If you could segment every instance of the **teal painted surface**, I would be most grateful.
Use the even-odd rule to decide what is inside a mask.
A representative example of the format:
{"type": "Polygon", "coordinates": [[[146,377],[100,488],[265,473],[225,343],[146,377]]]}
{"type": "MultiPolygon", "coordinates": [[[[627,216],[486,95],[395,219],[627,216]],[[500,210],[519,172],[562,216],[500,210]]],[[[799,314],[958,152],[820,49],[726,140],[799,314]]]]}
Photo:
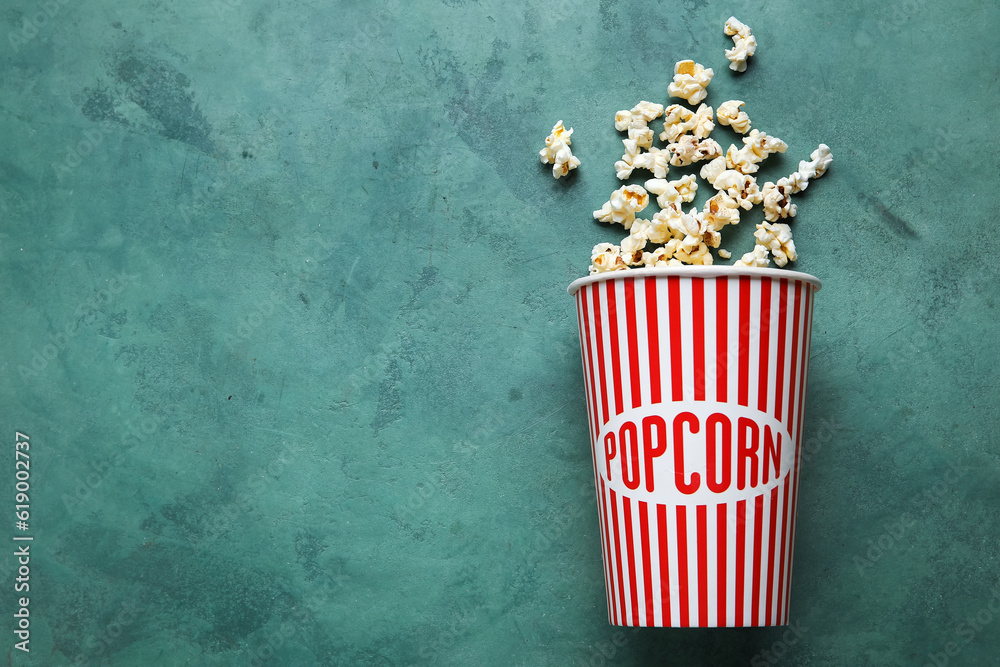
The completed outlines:
{"type": "MultiPolygon", "coordinates": [[[[639,8],[618,3],[443,2],[383,3],[175,2],[43,4],[12,0],[0,9],[0,224],[3,492],[13,537],[15,429],[31,436],[31,654],[11,650],[13,664],[537,665],[600,664],[983,665],[1000,657],[998,548],[997,257],[996,131],[999,9],[988,2],[832,3],[669,3],[639,8]],[[836,156],[831,172],[799,197],[794,229],[802,269],[825,282],[816,304],[792,603],[796,630],[621,630],[607,625],[574,307],[564,287],[586,271],[591,245],[621,236],[590,217],[617,185],[611,166],[622,150],[612,115],[642,99],[664,102],[673,62],[688,57],[715,68],[708,103],[744,99],[754,124],[786,140],[789,152],[769,162],[765,176],[784,176],[822,140],[836,156]],[[579,173],[557,183],[536,159],[545,136],[558,118],[573,128],[579,173]],[[732,13],[752,27],[760,45],[744,76],[726,69],[723,22],[732,13]]],[[[14,647],[14,547],[3,556],[4,650],[14,647]]],[[[738,256],[752,247],[747,220],[723,241],[738,256]]]]}

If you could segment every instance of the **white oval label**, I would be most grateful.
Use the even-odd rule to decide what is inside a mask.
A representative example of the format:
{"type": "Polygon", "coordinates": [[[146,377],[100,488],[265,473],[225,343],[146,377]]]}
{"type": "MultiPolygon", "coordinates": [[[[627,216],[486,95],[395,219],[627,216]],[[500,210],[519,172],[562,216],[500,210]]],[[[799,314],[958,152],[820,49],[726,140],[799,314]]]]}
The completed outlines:
{"type": "Polygon", "coordinates": [[[785,426],[772,416],[748,407],[710,402],[674,402],[644,406],[623,412],[602,427],[597,445],[598,473],[613,490],[634,499],[667,504],[714,504],[752,498],[769,491],[780,483],[790,471],[794,462],[794,444],[785,426]]]}

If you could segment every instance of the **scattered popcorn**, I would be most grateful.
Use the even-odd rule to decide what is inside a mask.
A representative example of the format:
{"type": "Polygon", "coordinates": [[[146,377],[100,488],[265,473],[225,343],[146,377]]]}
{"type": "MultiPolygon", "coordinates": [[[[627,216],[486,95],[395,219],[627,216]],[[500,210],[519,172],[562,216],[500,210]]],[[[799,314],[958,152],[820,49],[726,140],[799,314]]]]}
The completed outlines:
{"type": "Polygon", "coordinates": [[[718,190],[726,192],[732,199],[736,200],[740,207],[749,210],[756,204],[762,203],[762,194],[754,177],[735,170],[725,170],[713,181],[713,186],[718,190]]]}
{"type": "Polygon", "coordinates": [[[694,199],[698,186],[694,175],[689,174],[677,180],[670,181],[660,178],[647,180],[644,185],[647,192],[657,195],[657,202],[661,209],[671,208],[681,211],[681,203],[689,203],[694,199]]]}
{"type": "Polygon", "coordinates": [[[694,135],[682,135],[677,142],[668,144],[668,148],[673,154],[669,163],[674,166],[685,166],[700,161],[717,157],[722,154],[722,148],[715,140],[708,138],[699,140],[694,135]]]}
{"type": "Polygon", "coordinates": [[[546,147],[539,152],[542,164],[553,164],[552,175],[557,179],[568,174],[570,170],[577,168],[580,163],[579,159],[573,156],[570,148],[573,129],[566,129],[563,125],[563,121],[559,120],[553,128],[552,133],[545,139],[546,147]]]}
{"type": "Polygon", "coordinates": [[[680,105],[676,104],[666,108],[664,115],[664,130],[659,136],[662,142],[675,142],[680,137],[688,132],[700,139],[706,138],[714,128],[713,113],[713,108],[702,103],[696,111],[692,111],[680,105]]]}
{"type": "Polygon", "coordinates": [[[785,218],[796,216],[796,206],[790,202],[790,194],[794,191],[787,178],[782,178],[776,183],[766,182],[762,190],[762,201],[766,220],[772,222],[785,218]]]}
{"type": "Polygon", "coordinates": [[[608,243],[601,243],[594,246],[592,253],[592,258],[588,273],[593,274],[619,270],[624,270],[629,267],[622,258],[620,254],[620,247],[608,243]]]}
{"type": "Polygon", "coordinates": [[[714,186],[716,181],[720,175],[728,169],[727,160],[723,155],[712,160],[701,168],[700,174],[702,178],[709,182],[709,184],[714,186]]]}
{"type": "Polygon", "coordinates": [[[756,40],[749,27],[738,20],[734,17],[730,17],[726,22],[724,30],[725,34],[734,38],[734,48],[725,50],[726,57],[731,63],[729,68],[734,71],[741,72],[745,71],[747,59],[754,55],[757,45],[756,40]]]}
{"type": "Polygon", "coordinates": [[[629,111],[617,111],[615,118],[615,128],[620,131],[627,130],[629,139],[635,141],[640,148],[651,148],[654,135],[652,129],[648,127],[648,123],[662,115],[664,110],[664,106],[646,101],[641,101],[629,111]]]}
{"type": "Polygon", "coordinates": [[[751,122],[746,112],[739,109],[746,103],[739,100],[731,100],[719,105],[717,112],[717,118],[720,124],[726,126],[731,126],[733,130],[741,134],[746,134],[750,129],[751,122]]]}
{"type": "Polygon", "coordinates": [[[720,192],[706,201],[702,213],[702,220],[706,229],[717,232],[727,225],[735,225],[740,222],[739,203],[724,192],[720,192]]]}
{"type": "Polygon", "coordinates": [[[768,266],[770,262],[768,258],[768,248],[759,244],[755,246],[754,250],[743,255],[741,259],[736,261],[732,266],[753,267],[764,267],[768,266]]]}
{"type": "Polygon", "coordinates": [[[645,189],[637,185],[628,185],[615,190],[609,199],[600,210],[594,211],[594,217],[603,222],[618,223],[623,225],[627,231],[635,219],[635,213],[642,211],[648,204],[649,196],[645,189]]]}
{"type": "Polygon", "coordinates": [[[731,258],[731,254],[728,250],[719,248],[718,252],[719,256],[723,259],[729,259],[731,258]]]}
{"type": "Polygon", "coordinates": [[[686,100],[689,104],[694,105],[700,103],[708,95],[706,90],[715,72],[710,68],[705,68],[701,65],[691,60],[682,60],[675,64],[673,81],[668,87],[668,95],[672,97],[678,97],[686,100]]]}
{"type": "Polygon", "coordinates": [[[797,256],[790,228],[787,224],[780,223],[776,224],[771,224],[767,222],[762,222],[756,226],[757,230],[754,235],[758,243],[757,247],[766,247],[774,258],[775,264],[779,267],[784,267],[788,261],[795,261],[797,256]]]}
{"type": "Polygon", "coordinates": [[[805,189],[808,181],[823,176],[832,162],[832,155],[828,146],[824,144],[820,144],[818,148],[810,155],[811,162],[800,161],[797,173],[805,180],[806,185],[802,185],[801,189],[805,189]]]}

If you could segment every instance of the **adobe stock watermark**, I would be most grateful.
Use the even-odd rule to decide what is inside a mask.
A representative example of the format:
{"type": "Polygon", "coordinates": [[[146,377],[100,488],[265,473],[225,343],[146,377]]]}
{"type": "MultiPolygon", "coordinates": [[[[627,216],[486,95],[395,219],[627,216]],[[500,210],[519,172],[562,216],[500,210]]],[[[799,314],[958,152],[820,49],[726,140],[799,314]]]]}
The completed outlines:
{"type": "Polygon", "coordinates": [[[112,133],[115,127],[111,120],[103,120],[96,127],[83,131],[79,141],[67,143],[64,149],[65,153],[60,160],[52,162],[52,167],[57,179],[61,183],[77,168],[83,163],[85,158],[93,154],[97,147],[102,144],[106,136],[112,133]]]}
{"type": "Polygon", "coordinates": [[[900,547],[904,542],[904,538],[919,525],[919,519],[930,512],[947,494],[972,468],[952,463],[936,483],[911,498],[910,504],[912,509],[904,512],[896,519],[882,526],[882,531],[876,536],[866,541],[867,547],[863,555],[855,555],[852,560],[860,576],[865,576],[867,571],[891,552],[900,547]]]}
{"type": "Polygon", "coordinates": [[[111,649],[121,636],[126,628],[135,622],[142,610],[133,599],[122,603],[118,612],[101,630],[84,641],[84,650],[77,654],[70,664],[76,667],[87,667],[92,664],[105,664],[111,649]]]}
{"type": "Polygon", "coordinates": [[[797,645],[810,630],[800,619],[789,623],[787,629],[783,631],[780,638],[754,655],[750,661],[751,667],[765,667],[780,663],[797,645]]]}
{"type": "Polygon", "coordinates": [[[25,16],[19,29],[9,31],[7,36],[15,54],[24,46],[32,41],[61,13],[64,7],[71,4],[71,0],[45,0],[41,2],[33,3],[37,9],[25,16]]]}
{"type": "Polygon", "coordinates": [[[139,277],[139,274],[128,274],[123,271],[119,275],[107,280],[107,286],[97,289],[95,294],[90,298],[80,302],[74,310],[74,318],[56,331],[48,335],[48,341],[39,347],[33,347],[28,364],[19,364],[17,369],[23,383],[28,384],[30,380],[39,376],[67,347],[72,339],[82,331],[96,322],[99,312],[112,303],[130,285],[134,284],[139,277]]]}
{"type": "MultiPolygon", "coordinates": [[[[951,663],[952,659],[959,656],[967,645],[971,643],[981,633],[986,630],[1000,613],[1000,586],[993,589],[991,597],[983,607],[957,624],[954,633],[956,640],[945,642],[940,651],[931,652],[927,654],[928,661],[924,667],[946,667],[951,663]]],[[[997,632],[994,628],[991,632],[997,632]]]]}

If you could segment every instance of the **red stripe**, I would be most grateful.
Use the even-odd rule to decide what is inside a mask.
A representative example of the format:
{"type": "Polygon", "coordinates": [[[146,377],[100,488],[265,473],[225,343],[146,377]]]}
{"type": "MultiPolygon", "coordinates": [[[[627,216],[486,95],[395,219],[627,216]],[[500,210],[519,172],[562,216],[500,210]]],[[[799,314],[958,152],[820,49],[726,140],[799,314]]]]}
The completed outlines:
{"type": "MultiPolygon", "coordinates": [[[[592,368],[590,374],[591,383],[584,382],[588,408],[588,417],[590,421],[590,427],[592,458],[595,468],[595,495],[597,488],[597,470],[596,445],[599,428],[592,410],[594,406],[592,391],[592,368]]],[[[581,351],[584,374],[588,375],[589,329],[585,335],[584,326],[588,319],[585,307],[585,298],[581,296],[577,299],[578,311],[578,321],[580,328],[581,351]]]]}
{"type": "Polygon", "coordinates": [[[639,625],[639,617],[636,565],[632,523],[631,499],[623,495],[622,500],[624,513],[626,544],[629,574],[629,580],[631,600],[631,620],[628,625],[636,626],[639,625]]]}
{"type": "Polygon", "coordinates": [[[607,423],[609,419],[607,396],[607,388],[604,355],[604,351],[602,327],[602,321],[600,305],[600,291],[595,284],[591,289],[598,360],[598,365],[600,384],[601,403],[603,410],[602,414],[603,418],[602,425],[607,423]]]}
{"type": "Polygon", "coordinates": [[[761,278],[761,287],[760,330],[760,347],[758,377],[758,411],[766,413],[767,409],[769,388],[768,382],[770,335],[771,294],[772,280],[768,278],[761,278]]]}
{"type": "Polygon", "coordinates": [[[735,614],[734,623],[735,627],[744,627],[745,571],[745,542],[746,500],[737,501],[736,541],[735,596],[735,614]]]}
{"type": "Polygon", "coordinates": [[[636,408],[642,405],[640,379],[639,356],[637,333],[636,308],[634,290],[634,278],[628,278],[624,282],[626,320],[628,343],[629,364],[631,379],[630,391],[632,399],[632,407],[636,408]]]}
{"type": "Polygon", "coordinates": [[[774,585],[776,564],[775,560],[776,552],[776,526],[777,522],[778,494],[779,488],[777,485],[772,488],[770,499],[770,514],[769,533],[767,549],[767,566],[768,570],[767,579],[767,584],[765,589],[766,599],[766,607],[765,624],[775,624],[772,618],[772,614],[774,595],[774,585]]]}
{"type": "Polygon", "coordinates": [[[796,419],[798,423],[798,432],[795,440],[796,446],[795,468],[798,473],[793,487],[792,514],[792,530],[789,548],[789,594],[786,600],[786,606],[785,615],[788,616],[790,604],[790,596],[791,578],[794,554],[796,522],[795,520],[799,485],[798,481],[801,474],[799,461],[801,450],[801,444],[804,404],[808,375],[809,350],[811,346],[812,309],[813,293],[812,285],[806,285],[806,304],[805,304],[802,365],[801,380],[799,391],[799,398],[798,415],[796,419]]]}
{"type": "Polygon", "coordinates": [[[681,349],[680,299],[679,280],[678,276],[668,276],[668,297],[669,313],[671,369],[672,375],[672,401],[683,401],[682,378],[683,380],[681,349]]]}
{"type": "Polygon", "coordinates": [[[621,555],[621,547],[617,509],[616,494],[614,490],[610,489],[610,495],[612,514],[612,520],[614,539],[614,554],[616,563],[619,600],[618,608],[621,614],[621,624],[626,624],[625,613],[625,593],[623,577],[623,567],[621,555]]]}
{"type": "Polygon", "coordinates": [[[729,344],[728,337],[728,296],[727,292],[728,278],[724,277],[718,277],[715,282],[716,286],[716,320],[717,334],[716,345],[717,383],[717,402],[727,403],[727,381],[728,377],[727,356],[729,344]]]}
{"type": "Polygon", "coordinates": [[[704,297],[704,278],[692,278],[692,300],[694,371],[694,401],[705,401],[705,320],[704,297]]]}
{"type": "Polygon", "coordinates": [[[722,627],[726,625],[726,610],[727,602],[726,591],[727,569],[726,549],[727,541],[727,505],[721,502],[717,507],[717,590],[717,599],[718,615],[717,626],[722,627]]]}
{"type": "Polygon", "coordinates": [[[790,473],[786,478],[782,485],[783,506],[782,513],[782,524],[781,539],[779,557],[778,588],[777,598],[778,602],[779,624],[783,624],[788,621],[782,615],[785,608],[785,601],[784,597],[785,589],[785,581],[786,565],[785,561],[786,547],[786,537],[788,533],[788,513],[790,481],[792,474],[790,473]]]}
{"type": "Polygon", "coordinates": [[[645,282],[646,312],[648,331],[648,337],[651,403],[660,403],[662,399],[661,392],[660,360],[659,347],[657,293],[656,289],[657,281],[656,277],[646,277],[645,282]]]}
{"type": "Polygon", "coordinates": [[[666,505],[656,504],[657,515],[658,553],[660,576],[661,610],[662,624],[665,628],[671,626],[670,589],[668,546],[668,532],[666,512],[666,505]]]}
{"type": "Polygon", "coordinates": [[[606,494],[605,481],[600,477],[601,495],[601,510],[602,532],[604,540],[605,556],[606,591],[607,591],[609,613],[611,617],[612,624],[617,625],[617,608],[614,602],[613,553],[611,548],[609,528],[607,520],[606,494]]]}
{"type": "Polygon", "coordinates": [[[708,627],[708,597],[707,548],[707,507],[699,504],[696,508],[697,538],[698,575],[698,607],[699,627],[708,627]]]}
{"type": "Polygon", "coordinates": [[[738,366],[739,372],[738,383],[738,405],[748,406],[749,362],[750,309],[750,276],[740,276],[739,339],[738,366]]]}
{"type": "Polygon", "coordinates": [[[655,625],[655,618],[653,600],[651,553],[650,548],[650,528],[648,516],[648,504],[644,501],[639,501],[639,514],[641,541],[645,607],[646,626],[651,627],[655,625]]]}
{"type": "Polygon", "coordinates": [[[774,415],[777,420],[781,421],[783,405],[783,391],[786,380],[785,375],[785,353],[787,314],[787,279],[783,278],[780,280],[779,295],[778,332],[777,365],[776,370],[776,385],[774,415]]]}
{"type": "Polygon", "coordinates": [[[623,413],[623,402],[622,379],[619,340],[619,327],[616,297],[615,281],[607,281],[606,286],[610,344],[612,361],[612,377],[614,392],[616,415],[623,413]]]}
{"type": "Polygon", "coordinates": [[[759,625],[760,607],[760,591],[763,518],[763,504],[764,494],[756,495],[754,503],[754,542],[752,587],[751,610],[751,625],[759,625]]]}
{"type": "Polygon", "coordinates": [[[796,281],[795,286],[793,316],[792,347],[791,359],[792,366],[789,386],[787,416],[785,422],[790,435],[794,433],[793,427],[794,411],[799,364],[798,354],[801,335],[799,330],[801,303],[802,282],[796,281]]]}
{"type": "Polygon", "coordinates": [[[688,577],[689,576],[687,558],[687,536],[686,507],[682,505],[676,506],[678,554],[678,583],[680,627],[690,627],[688,591],[689,586],[688,577]]]}

